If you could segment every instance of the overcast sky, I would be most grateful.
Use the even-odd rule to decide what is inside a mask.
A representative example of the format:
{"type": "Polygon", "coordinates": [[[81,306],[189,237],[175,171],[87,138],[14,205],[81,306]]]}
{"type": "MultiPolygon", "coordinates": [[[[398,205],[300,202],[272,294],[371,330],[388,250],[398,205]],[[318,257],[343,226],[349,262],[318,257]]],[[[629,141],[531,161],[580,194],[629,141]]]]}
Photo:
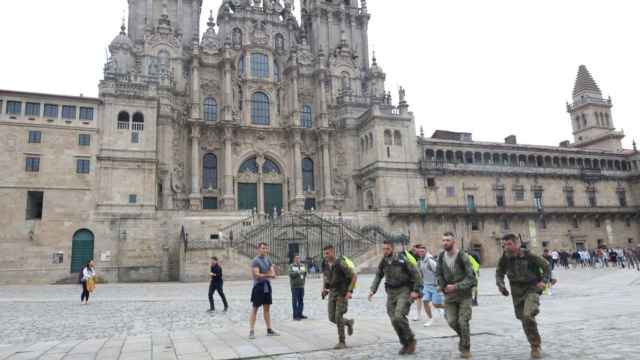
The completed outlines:
{"type": "MultiPolygon", "coordinates": [[[[640,34],[639,7],[638,1],[554,0],[520,1],[508,0],[368,0],[369,10],[372,15],[369,38],[371,48],[376,50],[379,63],[387,74],[387,86],[397,102],[397,86],[404,85],[418,128],[421,124],[428,136],[436,129],[473,132],[475,140],[500,141],[509,134],[517,134],[519,143],[554,145],[565,139],[572,139],[570,123],[564,103],[570,99],[579,64],[586,64],[605,95],[614,98],[613,118],[615,126],[626,132],[625,146],[629,148],[634,137],[640,135],[635,105],[639,103],[637,87],[640,82],[640,52],[638,44],[640,34]]],[[[105,49],[118,32],[123,12],[127,7],[127,0],[67,0],[61,1],[22,0],[3,2],[0,14],[0,31],[3,35],[0,60],[0,88],[4,89],[91,96],[97,96],[97,86],[105,60],[105,49]]],[[[217,10],[222,0],[204,0],[202,31],[209,9],[217,10]]]]}

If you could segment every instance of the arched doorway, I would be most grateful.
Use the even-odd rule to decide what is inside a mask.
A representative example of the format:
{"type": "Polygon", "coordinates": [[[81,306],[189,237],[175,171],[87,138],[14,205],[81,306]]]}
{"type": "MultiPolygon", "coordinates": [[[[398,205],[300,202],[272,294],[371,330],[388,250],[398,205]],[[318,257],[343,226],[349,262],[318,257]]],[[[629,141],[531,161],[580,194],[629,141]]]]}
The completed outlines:
{"type": "Polygon", "coordinates": [[[94,245],[94,235],[90,230],[82,229],[77,231],[73,236],[72,243],[71,266],[71,273],[78,273],[88,261],[93,259],[94,245]]]}
{"type": "Polygon", "coordinates": [[[238,209],[243,210],[257,209],[268,215],[281,214],[284,202],[283,195],[283,188],[284,178],[280,166],[272,160],[267,158],[261,159],[254,157],[247,160],[240,166],[238,178],[238,209]]]}

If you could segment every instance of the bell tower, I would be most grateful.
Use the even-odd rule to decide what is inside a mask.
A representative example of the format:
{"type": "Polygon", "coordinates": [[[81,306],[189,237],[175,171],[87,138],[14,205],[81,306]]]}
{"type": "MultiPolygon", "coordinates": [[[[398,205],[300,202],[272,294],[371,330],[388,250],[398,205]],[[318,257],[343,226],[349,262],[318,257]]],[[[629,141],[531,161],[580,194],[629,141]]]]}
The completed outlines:
{"type": "Polygon", "coordinates": [[[610,97],[605,99],[600,89],[585,65],[580,65],[576,79],[573,92],[573,104],[567,104],[567,111],[570,115],[574,137],[574,146],[576,147],[612,151],[622,151],[621,139],[625,137],[622,132],[616,131],[611,113],[612,101],[610,97]]]}
{"type": "Polygon", "coordinates": [[[330,54],[339,47],[345,35],[358,60],[360,69],[365,70],[369,68],[368,26],[370,18],[367,8],[367,0],[301,0],[302,27],[308,36],[313,53],[317,55],[320,50],[325,54],[330,54]]]}
{"type": "Polygon", "coordinates": [[[128,0],[129,8],[129,17],[128,24],[129,34],[134,43],[139,44],[144,41],[145,32],[153,32],[160,19],[165,17],[169,21],[175,30],[175,33],[181,37],[183,46],[188,48],[192,46],[194,40],[198,40],[200,31],[199,26],[201,12],[203,0],[128,0]]]}

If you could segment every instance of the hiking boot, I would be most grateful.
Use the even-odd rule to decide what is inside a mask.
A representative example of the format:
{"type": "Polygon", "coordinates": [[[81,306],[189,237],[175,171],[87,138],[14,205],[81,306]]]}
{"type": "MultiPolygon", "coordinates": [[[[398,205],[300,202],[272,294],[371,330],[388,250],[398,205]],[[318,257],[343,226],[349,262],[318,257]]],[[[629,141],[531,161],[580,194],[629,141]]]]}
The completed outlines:
{"type": "Polygon", "coordinates": [[[354,319],[350,319],[352,320],[347,321],[346,326],[347,324],[347,331],[349,336],[352,336],[354,332],[354,319]]]}
{"type": "Polygon", "coordinates": [[[414,354],[416,351],[416,347],[417,343],[415,339],[411,340],[410,340],[405,348],[405,354],[409,354],[407,355],[414,354]]]}
{"type": "Polygon", "coordinates": [[[254,330],[251,330],[249,335],[249,339],[252,340],[256,338],[255,335],[255,334],[254,330]]]}
{"type": "Polygon", "coordinates": [[[460,355],[460,357],[464,359],[468,359],[471,358],[471,352],[469,351],[462,351],[460,355]]]}
{"type": "Polygon", "coordinates": [[[279,336],[280,334],[271,329],[267,329],[267,336],[279,336]]]}
{"type": "Polygon", "coordinates": [[[531,358],[536,359],[538,359],[542,357],[541,350],[542,349],[538,346],[532,346],[531,351],[531,358]]]}
{"type": "Polygon", "coordinates": [[[339,350],[346,349],[347,347],[345,343],[345,342],[342,341],[340,342],[339,343],[335,345],[333,349],[335,350],[339,350]]]}

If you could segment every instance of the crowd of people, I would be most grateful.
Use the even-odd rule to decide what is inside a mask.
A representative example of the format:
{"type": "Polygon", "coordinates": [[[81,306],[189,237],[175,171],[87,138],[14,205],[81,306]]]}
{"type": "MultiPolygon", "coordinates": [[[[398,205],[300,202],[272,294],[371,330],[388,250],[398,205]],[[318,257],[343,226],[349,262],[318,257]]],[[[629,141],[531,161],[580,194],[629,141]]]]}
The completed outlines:
{"type": "Polygon", "coordinates": [[[612,267],[625,268],[640,271],[640,247],[632,248],[633,247],[623,248],[618,247],[614,248],[599,247],[595,249],[585,249],[577,250],[572,253],[570,253],[565,250],[554,250],[544,249],[543,257],[551,264],[553,269],[560,268],[566,269],[577,268],[607,268],[612,267]]]}

